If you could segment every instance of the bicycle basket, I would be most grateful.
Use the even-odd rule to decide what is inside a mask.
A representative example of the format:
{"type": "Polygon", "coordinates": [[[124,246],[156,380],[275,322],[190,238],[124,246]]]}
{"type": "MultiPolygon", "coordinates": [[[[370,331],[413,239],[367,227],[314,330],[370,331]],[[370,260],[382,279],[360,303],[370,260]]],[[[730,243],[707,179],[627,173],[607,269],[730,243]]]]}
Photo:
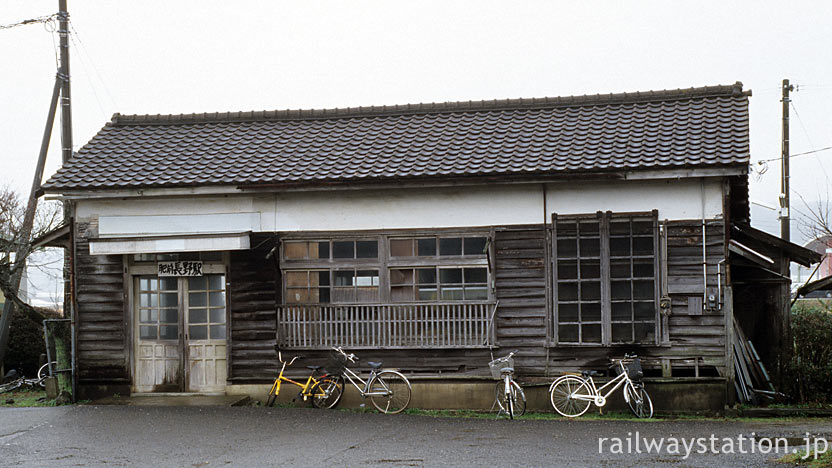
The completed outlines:
{"type": "Polygon", "coordinates": [[[347,359],[340,353],[336,352],[332,352],[325,366],[325,370],[330,374],[340,375],[343,374],[347,364],[347,359]]]}
{"type": "Polygon", "coordinates": [[[498,380],[502,379],[501,370],[505,368],[514,368],[514,361],[513,357],[502,357],[494,360],[489,363],[490,370],[493,378],[498,380]]]}
{"type": "Polygon", "coordinates": [[[641,381],[643,378],[643,371],[640,359],[636,358],[630,362],[626,364],[627,372],[631,380],[636,381],[641,381]]]}

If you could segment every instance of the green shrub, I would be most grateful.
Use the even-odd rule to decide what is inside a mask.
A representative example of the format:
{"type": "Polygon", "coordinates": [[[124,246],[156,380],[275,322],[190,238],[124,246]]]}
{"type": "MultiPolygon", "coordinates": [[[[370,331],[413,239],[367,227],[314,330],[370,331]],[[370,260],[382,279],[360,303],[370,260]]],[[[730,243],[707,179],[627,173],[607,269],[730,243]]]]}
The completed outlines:
{"type": "Polygon", "coordinates": [[[42,323],[43,317],[35,312],[30,312],[15,310],[10,326],[8,347],[4,362],[5,368],[7,372],[13,369],[21,371],[26,377],[35,377],[41,364],[40,357],[45,351],[42,323]]]}
{"type": "Polygon", "coordinates": [[[793,397],[803,403],[832,403],[832,312],[830,306],[818,301],[799,303],[792,308],[791,324],[794,343],[794,353],[790,368],[792,378],[787,380],[793,385],[789,392],[793,397]]]}

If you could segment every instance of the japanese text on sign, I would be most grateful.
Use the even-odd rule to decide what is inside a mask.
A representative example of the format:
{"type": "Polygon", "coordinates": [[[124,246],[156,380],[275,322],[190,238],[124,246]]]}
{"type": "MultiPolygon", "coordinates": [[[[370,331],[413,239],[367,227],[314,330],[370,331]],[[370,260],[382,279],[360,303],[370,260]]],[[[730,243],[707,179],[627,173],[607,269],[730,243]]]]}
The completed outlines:
{"type": "Polygon", "coordinates": [[[158,276],[202,276],[203,263],[200,261],[175,261],[171,262],[158,262],[158,276]]]}

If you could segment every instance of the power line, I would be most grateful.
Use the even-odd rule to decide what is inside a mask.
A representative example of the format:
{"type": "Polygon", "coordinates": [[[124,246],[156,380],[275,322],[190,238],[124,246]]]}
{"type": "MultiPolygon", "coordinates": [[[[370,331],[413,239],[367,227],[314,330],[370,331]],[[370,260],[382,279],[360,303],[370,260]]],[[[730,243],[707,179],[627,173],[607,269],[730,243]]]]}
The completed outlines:
{"type": "MultiPolygon", "coordinates": [[[[797,153],[789,155],[790,158],[800,156],[831,150],[832,150],[832,146],[828,146],[830,147],[826,147],[800,153],[797,153]]],[[[763,164],[769,162],[778,161],[782,158],[778,157],[776,158],[762,160],[758,161],[758,164],[763,164]]]]}
{"type": "Polygon", "coordinates": [[[0,25],[0,30],[6,29],[10,29],[15,27],[27,25],[31,24],[46,23],[51,22],[58,14],[51,14],[53,15],[48,15],[29,19],[10,24],[0,25]]]}

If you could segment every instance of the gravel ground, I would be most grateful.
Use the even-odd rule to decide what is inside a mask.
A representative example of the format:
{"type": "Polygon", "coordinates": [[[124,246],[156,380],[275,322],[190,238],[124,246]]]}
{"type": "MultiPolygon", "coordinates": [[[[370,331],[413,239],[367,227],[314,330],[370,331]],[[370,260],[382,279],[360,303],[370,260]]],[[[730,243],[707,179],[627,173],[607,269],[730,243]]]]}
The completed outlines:
{"type": "Polygon", "coordinates": [[[707,420],[652,421],[596,420],[524,420],[445,418],[411,415],[389,415],[294,408],[226,407],[77,406],[52,408],[0,408],[0,467],[98,467],[102,466],[203,467],[333,466],[358,467],[454,467],[483,466],[544,467],[557,466],[580,467],[774,467],[775,454],[752,453],[747,438],[743,446],[748,453],[740,454],[737,440],[739,436],[802,437],[808,432],[832,435],[832,420],[711,421],[707,420]],[[724,437],[733,439],[736,453],[696,453],[701,447],[695,444],[688,458],[682,445],[678,453],[643,453],[626,453],[628,439],[632,444],[638,432],[638,439],[695,440],[699,438],[710,449],[710,436],[718,437],[717,448],[722,449],[724,437]],[[599,454],[599,438],[608,438],[602,450],[599,454]],[[614,448],[616,438],[621,439],[620,451],[614,448]]]}

